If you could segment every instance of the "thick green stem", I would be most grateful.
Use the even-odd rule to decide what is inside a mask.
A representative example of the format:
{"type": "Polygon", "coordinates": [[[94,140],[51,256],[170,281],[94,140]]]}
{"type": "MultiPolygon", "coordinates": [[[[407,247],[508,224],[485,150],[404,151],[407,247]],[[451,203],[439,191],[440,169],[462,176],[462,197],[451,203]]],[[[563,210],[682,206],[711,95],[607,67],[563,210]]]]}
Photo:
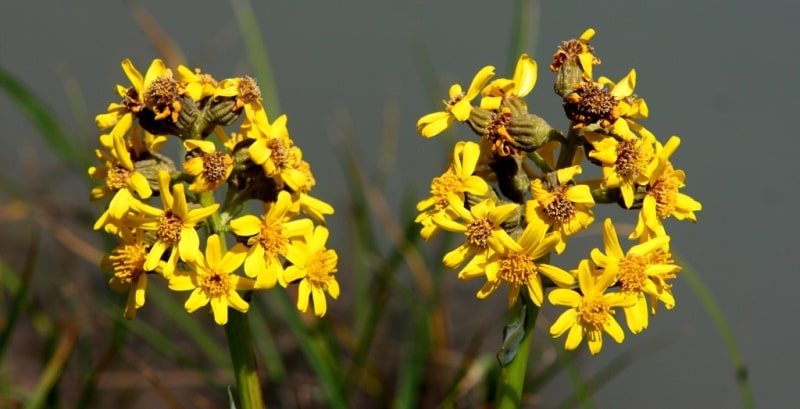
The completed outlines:
{"type": "MultiPolygon", "coordinates": [[[[228,321],[225,325],[225,330],[236,381],[239,400],[236,409],[260,409],[266,407],[263,400],[257,368],[253,342],[248,319],[246,314],[229,308],[228,315],[228,321]]],[[[211,234],[224,234],[225,226],[221,223],[220,212],[216,212],[208,218],[211,234]]],[[[212,191],[199,194],[199,201],[205,207],[215,203],[212,191]]]]}
{"type": "Polygon", "coordinates": [[[525,317],[523,337],[519,344],[516,355],[513,360],[506,365],[501,367],[497,388],[496,401],[495,409],[508,409],[521,407],[521,402],[525,378],[528,366],[528,361],[532,338],[537,317],[540,308],[533,303],[526,295],[521,294],[520,299],[512,316],[512,320],[520,316],[520,311],[524,305],[527,310],[525,317]]]}
{"type": "Polygon", "coordinates": [[[228,321],[225,327],[226,336],[234,369],[239,401],[236,407],[240,409],[260,409],[265,407],[258,375],[255,356],[249,322],[246,314],[230,309],[228,321]]]}

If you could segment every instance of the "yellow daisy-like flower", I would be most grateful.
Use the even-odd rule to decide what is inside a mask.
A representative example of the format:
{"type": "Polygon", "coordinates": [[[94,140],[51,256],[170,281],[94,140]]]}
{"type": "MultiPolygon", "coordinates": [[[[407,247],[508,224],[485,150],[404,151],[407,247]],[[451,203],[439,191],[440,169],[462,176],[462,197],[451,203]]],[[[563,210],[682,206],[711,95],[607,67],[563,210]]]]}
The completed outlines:
{"type": "Polygon", "coordinates": [[[463,271],[472,271],[486,263],[493,249],[499,249],[503,246],[501,235],[508,235],[500,225],[520,207],[515,203],[508,203],[497,206],[494,200],[490,198],[476,204],[468,210],[459,196],[451,192],[448,197],[451,208],[461,220],[461,222],[453,220],[441,214],[433,216],[432,222],[438,227],[444,230],[462,234],[466,237],[466,242],[446,254],[443,259],[443,264],[449,268],[456,268],[468,259],[472,258],[463,271]]]}
{"type": "Polygon", "coordinates": [[[575,175],[581,174],[581,166],[572,166],[567,168],[559,169],[555,174],[555,181],[546,182],[541,179],[534,179],[531,183],[533,199],[526,201],[526,220],[538,218],[553,227],[553,231],[557,233],[559,240],[555,248],[556,252],[560,254],[565,250],[568,237],[587,227],[595,219],[591,210],[595,203],[588,185],[569,183],[575,175]]]}
{"type": "Polygon", "coordinates": [[[599,78],[598,83],[610,87],[610,94],[617,99],[617,110],[620,117],[628,119],[633,118],[643,119],[649,117],[649,109],[644,99],[636,97],[634,93],[636,82],[636,73],[635,69],[631,69],[631,71],[616,84],[608,78],[603,76],[599,78]]]}
{"type": "Polygon", "coordinates": [[[432,223],[431,218],[435,215],[446,211],[450,205],[448,198],[448,193],[456,193],[463,203],[465,198],[463,193],[468,193],[479,196],[485,195],[489,190],[489,186],[481,177],[473,175],[480,155],[480,146],[473,142],[459,141],[454,148],[452,163],[442,175],[433,179],[431,183],[431,197],[420,201],[417,205],[417,210],[421,212],[414,221],[423,225],[421,235],[426,240],[432,238],[439,230],[437,226],[432,223]]]}
{"type": "Polygon", "coordinates": [[[146,108],[153,111],[156,120],[171,117],[173,121],[177,120],[182,107],[180,98],[185,92],[182,84],[174,80],[171,72],[160,59],[154,59],[144,76],[135,68],[129,58],[122,61],[122,68],[132,85],[129,89],[117,85],[117,92],[124,100],[119,104],[113,103],[108,106],[107,113],[96,116],[95,121],[98,128],[102,130],[113,126],[111,134],[124,134],[132,127],[134,116],[146,108]]]}
{"type": "Polygon", "coordinates": [[[268,133],[256,139],[248,149],[249,156],[255,164],[262,166],[267,177],[275,178],[280,188],[285,183],[291,190],[296,191],[304,189],[308,181],[306,174],[299,170],[302,159],[302,152],[289,137],[288,130],[286,126],[287,120],[286,115],[281,115],[270,127],[268,133]]]}
{"type": "Polygon", "coordinates": [[[676,136],[672,136],[663,147],[656,141],[657,165],[652,171],[649,180],[649,187],[640,211],[636,227],[629,238],[633,239],[645,236],[657,236],[663,229],[663,220],[670,216],[674,216],[678,221],[687,219],[693,222],[697,220],[694,212],[702,210],[702,204],[689,196],[678,191],[685,186],[685,173],[681,170],[675,170],[670,162],[669,158],[679,145],[681,140],[676,136]]]}
{"type": "Polygon", "coordinates": [[[594,48],[589,44],[589,40],[595,35],[595,29],[589,28],[582,33],[578,40],[571,40],[562,43],[554,55],[553,60],[550,66],[551,71],[558,72],[562,65],[568,61],[574,60],[578,62],[582,70],[582,76],[585,81],[592,81],[592,70],[594,65],[598,65],[602,62],[598,57],[594,55],[594,48]]]}
{"type": "Polygon", "coordinates": [[[237,244],[223,255],[223,247],[219,236],[215,234],[208,237],[205,258],[202,253],[198,253],[197,257],[188,264],[190,271],[179,271],[169,278],[169,288],[175,291],[186,291],[193,290],[184,306],[187,312],[191,313],[210,303],[215,321],[218,325],[226,325],[228,318],[228,306],[244,313],[248,312],[249,304],[236,292],[243,290],[253,290],[257,284],[251,279],[232,274],[245,261],[246,249],[242,244],[237,244]]]}
{"type": "Polygon", "coordinates": [[[204,140],[186,140],[183,145],[187,151],[200,150],[200,154],[184,162],[183,167],[186,172],[195,178],[193,182],[188,188],[190,192],[200,193],[216,189],[218,187],[227,180],[231,173],[233,168],[233,162],[230,156],[226,153],[216,151],[216,146],[212,141],[204,140]]]}
{"type": "Polygon", "coordinates": [[[544,291],[541,275],[545,276],[559,287],[568,287],[574,283],[574,277],[566,271],[558,267],[535,261],[552,251],[559,239],[557,234],[546,234],[549,226],[539,219],[531,219],[516,243],[507,235],[498,236],[502,241],[502,245],[487,261],[484,271],[467,271],[462,273],[460,278],[471,279],[485,274],[487,281],[476,295],[480,299],[485,299],[505,282],[509,287],[509,306],[513,306],[517,302],[521,288],[525,289],[529,298],[538,306],[542,306],[544,291]]]}
{"type": "Polygon", "coordinates": [[[198,68],[193,71],[187,67],[179,64],[177,71],[183,83],[186,84],[185,88],[187,95],[195,101],[198,102],[214,94],[217,90],[218,83],[210,74],[204,73],[198,68]]]}
{"type": "Polygon", "coordinates": [[[307,312],[310,298],[313,303],[315,316],[324,316],[327,310],[326,292],[334,299],[337,299],[340,293],[340,287],[334,275],[337,271],[338,254],[333,250],[325,247],[330,232],[323,226],[317,226],[312,233],[307,234],[303,240],[294,241],[288,246],[286,257],[292,264],[284,271],[284,278],[288,284],[299,280],[297,308],[302,312],[307,312]]]}
{"type": "Polygon", "coordinates": [[[533,90],[537,80],[537,63],[526,54],[522,54],[517,63],[514,74],[512,79],[501,78],[492,81],[482,92],[483,97],[480,104],[481,108],[488,110],[498,110],[503,100],[509,97],[523,98],[533,90]]]}
{"type": "Polygon", "coordinates": [[[90,167],[88,173],[92,179],[105,179],[105,185],[96,187],[91,190],[90,199],[94,201],[113,195],[106,211],[95,223],[94,227],[95,231],[108,223],[110,219],[120,220],[128,211],[134,199],[133,192],[143,199],[148,199],[153,193],[145,176],[137,171],[122,135],[114,135],[113,140],[113,148],[109,154],[99,149],[95,150],[97,158],[104,165],[100,167],[90,167]]]}
{"type": "Polygon", "coordinates": [[[654,140],[650,138],[649,132],[643,134],[643,138],[638,138],[630,129],[626,121],[618,121],[613,124],[612,135],[608,135],[594,132],[586,132],[585,137],[593,145],[594,149],[589,156],[601,162],[602,166],[603,180],[601,186],[605,188],[619,187],[623,196],[624,204],[628,209],[632,205],[635,191],[635,184],[645,185],[648,181],[648,168],[654,164],[654,140]]]}
{"type": "Polygon", "coordinates": [[[275,203],[264,203],[264,215],[260,217],[247,215],[231,220],[230,227],[234,234],[241,237],[247,237],[248,250],[244,265],[245,274],[250,277],[255,277],[259,288],[273,288],[278,281],[285,286],[281,256],[285,256],[290,240],[301,238],[307,234],[311,233],[314,227],[310,219],[292,220],[288,213],[292,203],[291,194],[281,190],[275,203]]]}
{"type": "Polygon", "coordinates": [[[130,319],[135,318],[137,310],[145,304],[145,293],[148,281],[147,271],[143,267],[150,247],[144,242],[144,235],[142,230],[131,230],[125,228],[117,230],[123,242],[113,249],[101,262],[101,269],[114,275],[109,279],[109,286],[116,292],[129,292],[124,312],[125,318],[130,319]]]}
{"type": "Polygon", "coordinates": [[[300,190],[292,192],[292,204],[289,213],[295,216],[301,213],[305,214],[311,217],[319,223],[325,223],[325,215],[329,215],[334,213],[334,209],[330,204],[308,194],[312,188],[316,185],[316,181],[311,171],[309,162],[302,160],[297,165],[296,169],[304,174],[306,178],[306,183],[300,190]]]}
{"type": "Polygon", "coordinates": [[[227,79],[220,82],[216,90],[213,95],[215,97],[235,97],[236,101],[234,111],[244,110],[245,119],[241,126],[240,131],[248,137],[255,137],[259,133],[268,133],[270,126],[266,112],[262,102],[261,92],[255,80],[248,76],[243,77],[227,79]]]}
{"type": "Polygon", "coordinates": [[[606,269],[604,274],[612,274],[620,288],[620,293],[628,296],[633,303],[624,307],[627,324],[632,333],[637,334],[648,327],[648,309],[645,294],[652,296],[663,302],[668,309],[672,309],[676,303],[668,286],[662,284],[674,277],[674,273],[680,271],[680,267],[674,264],[665,264],[661,262],[665,258],[671,260],[671,256],[663,253],[663,249],[668,245],[670,238],[666,236],[656,237],[632,247],[624,254],[611,219],[606,219],[604,223],[603,234],[605,249],[605,254],[598,249],[592,249],[591,258],[598,267],[606,269]]]}
{"type": "Polygon", "coordinates": [[[471,102],[481,91],[485,85],[494,74],[494,66],[485,66],[476,74],[472,81],[465,95],[460,84],[453,84],[449,90],[449,100],[443,101],[445,107],[444,111],[439,111],[425,115],[418,120],[417,125],[417,130],[425,137],[429,138],[437,135],[449,128],[454,121],[464,122],[469,118],[472,107],[471,102]]]}
{"type": "Polygon", "coordinates": [[[614,317],[614,308],[628,306],[633,301],[621,293],[605,293],[615,281],[615,274],[607,270],[600,273],[596,272],[594,267],[589,260],[581,260],[578,269],[578,280],[580,292],[570,289],[559,288],[549,292],[548,299],[552,305],[571,307],[558,317],[549,330],[551,336],[558,338],[569,330],[565,343],[565,350],[575,350],[585,336],[591,354],[595,355],[601,351],[603,340],[603,332],[608,333],[618,344],[624,341],[624,333],[621,327],[614,317]]]}
{"type": "Polygon", "coordinates": [[[168,249],[173,249],[164,268],[164,274],[168,279],[172,274],[179,259],[188,262],[193,260],[200,254],[199,247],[199,238],[195,229],[197,224],[204,220],[218,209],[219,204],[214,204],[210,206],[189,210],[183,185],[179,183],[173,185],[170,194],[170,175],[164,171],[159,171],[158,182],[163,208],[159,209],[137,201],[132,204],[133,209],[143,214],[143,218],[135,227],[149,231],[154,231],[157,239],[148,254],[144,267],[147,271],[154,270],[162,256],[168,249]]]}

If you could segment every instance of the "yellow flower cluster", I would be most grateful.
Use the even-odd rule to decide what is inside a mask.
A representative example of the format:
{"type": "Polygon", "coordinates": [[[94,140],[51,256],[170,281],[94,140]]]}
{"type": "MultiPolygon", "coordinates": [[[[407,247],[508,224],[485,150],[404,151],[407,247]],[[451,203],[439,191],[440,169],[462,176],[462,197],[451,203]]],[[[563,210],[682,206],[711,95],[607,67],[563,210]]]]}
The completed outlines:
{"type": "Polygon", "coordinates": [[[459,279],[485,278],[485,283],[476,296],[483,300],[505,283],[509,287],[509,306],[519,302],[521,295],[540,307],[546,298],[553,305],[568,307],[553,324],[549,332],[556,338],[567,332],[566,349],[575,349],[585,337],[592,355],[601,351],[603,331],[621,343],[625,333],[615,319],[615,310],[622,308],[629,331],[635,334],[647,328],[649,315],[655,313],[658,300],[670,310],[675,305],[670,282],[681,269],[672,259],[663,220],[671,216],[696,222],[695,212],[701,210],[701,204],[678,190],[684,186],[685,172],[674,169],[669,159],[681,141],[674,135],[663,146],[653,134],[637,122],[650,114],[644,100],[635,95],[636,73],[634,69],[616,83],[604,77],[593,81],[593,67],[601,63],[589,41],[595,34],[591,28],[576,39],[560,44],[549,68],[556,73],[555,88],[570,124],[566,134],[551,127],[545,120],[530,112],[524,99],[533,89],[537,80],[537,63],[524,53],[519,59],[512,78],[493,79],[495,67],[487,66],[478,71],[465,93],[459,84],[452,85],[443,110],[420,117],[417,130],[428,139],[444,131],[457,121],[464,123],[481,138],[479,142],[459,141],[453,150],[452,161],[443,174],[432,181],[430,197],[419,202],[417,222],[422,225],[422,238],[429,240],[442,230],[464,235],[463,243],[445,255],[442,262],[449,268],[460,268],[459,279]],[[603,225],[605,252],[596,249],[572,271],[551,264],[551,257],[565,252],[570,238],[593,223],[596,204],[615,204],[638,213],[638,221],[629,239],[639,241],[624,252],[610,218],[603,225]],[[579,179],[586,164],[598,168],[599,179],[579,179]],[[480,95],[480,104],[471,104],[480,95]]]}
{"type": "Polygon", "coordinates": [[[124,317],[133,318],[144,303],[149,276],[161,276],[174,291],[192,291],[184,306],[189,313],[210,304],[216,323],[223,325],[228,321],[228,306],[245,313],[250,305],[238,291],[262,290],[298,283],[298,309],[305,312],[312,301],[315,314],[322,317],[327,311],[326,294],[335,299],[340,293],[336,278],[338,255],[326,246],[328,235],[324,218],[335,210],[328,204],[308,194],[316,182],[300,148],[290,138],[285,114],[270,124],[261,101],[261,91],[250,76],[216,81],[211,75],[181,66],[177,68],[178,78],[157,58],[143,76],[127,58],[121,65],[131,85],[115,87],[122,102],[110,104],[106,113],[96,116],[97,127],[108,132],[99,137],[100,147],[94,152],[102,165],[89,168],[89,176],[104,183],[91,190],[91,201],[111,199],[93,227],[115,236],[119,244],[102,260],[103,269],[111,274],[110,287],[128,294],[124,317]],[[160,150],[172,135],[181,140],[185,153],[180,167],[160,150]],[[247,214],[246,209],[251,198],[261,203],[258,214],[247,214]],[[242,117],[237,132],[226,133],[225,127],[232,126],[242,117]],[[226,246],[226,233],[235,245],[226,246]]]}

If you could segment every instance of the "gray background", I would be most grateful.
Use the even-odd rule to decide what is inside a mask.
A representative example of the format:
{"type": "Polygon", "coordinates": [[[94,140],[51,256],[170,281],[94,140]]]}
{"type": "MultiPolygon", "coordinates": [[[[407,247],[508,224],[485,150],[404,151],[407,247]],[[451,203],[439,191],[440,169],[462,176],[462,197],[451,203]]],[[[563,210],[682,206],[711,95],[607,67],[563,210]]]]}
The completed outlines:
{"type": "MultiPolygon", "coordinates": [[[[797,275],[797,207],[798,137],[791,125],[797,117],[798,29],[798,2],[705,2],[685,1],[542,2],[538,49],[529,50],[540,64],[539,81],[528,105],[556,126],[564,127],[558,101],[551,90],[552,75],[546,68],[556,45],[592,26],[599,32],[593,42],[604,62],[595,72],[618,80],[633,66],[638,72],[637,94],[647,99],[652,117],[646,124],[663,141],[675,133],[684,141],[672,160],[688,173],[686,192],[704,203],[697,225],[673,222],[668,226],[675,248],[691,261],[719,301],[746,359],[757,406],[764,408],[792,407],[798,382],[797,275]]],[[[507,59],[511,5],[504,2],[468,1],[357,1],[343,2],[263,2],[254,6],[274,68],[282,110],[289,114],[289,128],[314,169],[318,183],[315,193],[343,209],[347,201],[344,177],[332,153],[332,146],[345,138],[342,123],[351,120],[354,129],[345,136],[358,142],[367,169],[373,168],[386,112],[398,115],[397,165],[389,181],[389,200],[395,204],[408,186],[425,196],[428,180],[441,171],[444,146],[416,135],[414,121],[432,108],[411,52],[411,41],[423,41],[445,86],[454,82],[467,83],[479,67],[493,63],[499,74],[512,74],[507,59]]],[[[118,65],[127,56],[143,71],[156,54],[120,1],[65,2],[51,1],[4,2],[0,7],[0,64],[26,82],[68,124],[79,131],[87,146],[94,146],[97,134],[90,120],[115,98],[113,85],[127,83],[118,65]],[[66,87],[79,88],[87,110],[76,123],[66,87]]],[[[730,363],[716,330],[685,282],[678,280],[675,289],[677,309],[657,315],[645,333],[628,339],[622,346],[608,344],[599,358],[582,360],[581,366],[588,375],[625,350],[671,337],[672,344],[639,360],[595,396],[601,408],[739,407],[739,399],[730,363]]],[[[179,2],[141,1],[184,52],[190,64],[220,77],[250,73],[229,2],[212,1],[179,2]]],[[[0,98],[1,174],[23,183],[42,183],[41,176],[57,169],[30,126],[4,94],[0,98]]],[[[545,391],[542,404],[553,405],[565,394],[569,384],[561,382],[545,391]]],[[[69,202],[79,203],[87,193],[66,188],[69,202]]],[[[347,221],[331,218],[331,230],[347,228],[347,221]]],[[[462,308],[480,308],[470,297],[462,308]]],[[[56,189],[57,181],[33,189],[56,189]]],[[[599,245],[596,234],[588,246],[599,245]]],[[[83,175],[64,176],[67,182],[83,175]]]]}

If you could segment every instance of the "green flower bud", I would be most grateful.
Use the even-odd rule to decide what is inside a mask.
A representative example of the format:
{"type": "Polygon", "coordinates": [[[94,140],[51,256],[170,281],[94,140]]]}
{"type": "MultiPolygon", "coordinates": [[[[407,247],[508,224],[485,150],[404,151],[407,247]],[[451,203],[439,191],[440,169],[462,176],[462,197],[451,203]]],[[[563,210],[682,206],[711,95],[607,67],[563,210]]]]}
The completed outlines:
{"type": "Polygon", "coordinates": [[[179,172],[172,159],[157,152],[146,152],[138,159],[134,161],[134,166],[135,170],[143,175],[148,181],[150,187],[154,193],[159,191],[158,180],[158,175],[159,171],[165,171],[171,175],[173,175],[179,172]]]}
{"type": "Polygon", "coordinates": [[[561,65],[557,73],[554,85],[554,90],[559,96],[563,97],[573,91],[573,87],[574,85],[583,81],[583,71],[577,61],[573,60],[568,60],[561,65]]]}

